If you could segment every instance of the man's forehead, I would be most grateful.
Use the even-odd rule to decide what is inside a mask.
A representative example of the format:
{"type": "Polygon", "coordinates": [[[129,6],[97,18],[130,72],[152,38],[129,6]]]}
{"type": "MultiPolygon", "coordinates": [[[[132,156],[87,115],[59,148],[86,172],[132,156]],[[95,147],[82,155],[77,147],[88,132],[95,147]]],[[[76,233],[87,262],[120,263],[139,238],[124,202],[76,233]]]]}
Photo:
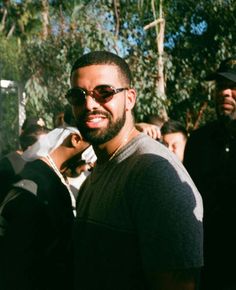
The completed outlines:
{"type": "Polygon", "coordinates": [[[119,68],[116,64],[110,63],[104,63],[99,64],[93,64],[80,67],[79,67],[73,72],[77,72],[89,69],[92,70],[96,70],[101,69],[99,70],[114,69],[119,70],[119,68]]]}
{"type": "Polygon", "coordinates": [[[106,84],[113,84],[115,82],[120,82],[121,79],[123,79],[123,76],[119,69],[120,68],[115,65],[111,64],[101,64],[97,65],[92,65],[86,66],[79,68],[72,72],[71,79],[71,83],[86,82],[91,82],[96,83],[94,82],[102,83],[106,82],[106,84]]]}

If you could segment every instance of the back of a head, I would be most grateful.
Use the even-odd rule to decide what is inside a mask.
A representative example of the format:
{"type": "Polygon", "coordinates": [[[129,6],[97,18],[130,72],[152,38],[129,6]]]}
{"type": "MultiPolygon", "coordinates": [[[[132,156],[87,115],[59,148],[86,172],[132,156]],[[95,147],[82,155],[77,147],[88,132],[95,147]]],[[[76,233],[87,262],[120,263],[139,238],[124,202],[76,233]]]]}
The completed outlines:
{"type": "Polygon", "coordinates": [[[34,144],[38,139],[41,135],[48,133],[48,129],[39,125],[35,124],[37,125],[31,125],[25,128],[25,129],[21,134],[19,138],[21,149],[24,151],[30,146],[34,144]]]}
{"type": "Polygon", "coordinates": [[[165,121],[164,118],[163,118],[158,115],[149,115],[145,117],[144,122],[155,125],[159,127],[163,127],[162,126],[165,121]]]}
{"type": "Polygon", "coordinates": [[[128,85],[130,85],[132,81],[132,75],[130,69],[128,65],[125,61],[124,59],[113,53],[106,51],[94,51],[83,55],[79,58],[77,59],[73,65],[71,72],[71,74],[78,69],[86,66],[95,65],[114,65],[118,67],[122,75],[125,79],[128,85]]]}
{"type": "Polygon", "coordinates": [[[76,126],[76,122],[73,114],[72,109],[70,105],[68,105],[65,107],[64,114],[64,120],[67,126],[77,127],[76,126]]]}
{"type": "Polygon", "coordinates": [[[28,130],[26,129],[30,127],[32,127],[30,126],[37,125],[43,127],[45,127],[46,126],[44,120],[40,117],[32,116],[28,116],[30,117],[27,117],[23,123],[22,128],[21,126],[22,131],[28,130]]]}
{"type": "Polygon", "coordinates": [[[22,156],[24,160],[28,161],[32,161],[39,158],[47,156],[49,154],[59,147],[70,134],[75,134],[80,135],[80,133],[77,128],[67,126],[65,127],[59,127],[54,129],[50,131],[41,138],[38,138],[37,142],[36,142],[24,152],[22,156]]]}
{"type": "Polygon", "coordinates": [[[64,110],[57,113],[54,117],[54,128],[61,127],[65,127],[70,126],[74,127],[76,126],[76,122],[73,114],[71,106],[69,104],[65,106],[64,110]]]}
{"type": "Polygon", "coordinates": [[[187,139],[188,134],[186,129],[181,122],[175,120],[169,119],[169,120],[165,122],[161,128],[161,133],[162,135],[174,133],[182,133],[187,139]]]}

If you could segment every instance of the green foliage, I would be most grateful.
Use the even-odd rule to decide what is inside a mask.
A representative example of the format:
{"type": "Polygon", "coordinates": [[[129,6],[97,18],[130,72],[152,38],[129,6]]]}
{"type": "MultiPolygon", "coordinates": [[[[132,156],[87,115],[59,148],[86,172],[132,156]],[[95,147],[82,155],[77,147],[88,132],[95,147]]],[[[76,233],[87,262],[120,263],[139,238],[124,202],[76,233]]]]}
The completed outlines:
{"type": "Polygon", "coordinates": [[[25,67],[25,74],[29,76],[29,78],[25,86],[27,98],[27,103],[26,108],[28,113],[36,112],[45,118],[49,127],[52,127],[52,122],[55,114],[63,110],[66,103],[65,96],[64,98],[66,92],[69,87],[69,77],[71,66],[68,58],[82,53],[82,48],[78,46],[77,38],[64,38],[53,36],[44,41],[33,42],[29,42],[25,49],[27,64],[25,67]]]}
{"type": "Polygon", "coordinates": [[[42,29],[42,1],[30,0],[21,1],[0,1],[1,34],[0,38],[1,68],[1,77],[20,81],[24,84],[27,97],[26,109],[28,114],[37,114],[43,116],[51,128],[54,115],[63,109],[66,103],[64,96],[69,86],[69,79],[71,66],[75,59],[83,53],[91,50],[104,49],[114,52],[125,58],[130,65],[134,75],[133,85],[138,90],[138,97],[135,114],[137,120],[143,120],[146,115],[153,114],[159,114],[163,108],[168,111],[169,117],[181,120],[190,128],[200,125],[215,117],[211,84],[205,81],[205,76],[217,68],[222,59],[236,53],[236,2],[232,0],[174,0],[163,1],[163,15],[165,19],[165,44],[164,51],[166,90],[166,95],[159,95],[156,88],[157,74],[157,31],[155,27],[144,30],[145,25],[153,22],[159,13],[159,0],[154,1],[148,0],[104,0],[100,1],[92,0],[76,0],[72,1],[48,0],[50,27],[47,39],[41,39],[42,29]],[[4,11],[8,12],[4,22],[4,11]],[[156,9],[154,14],[152,2],[156,9]],[[113,3],[117,4],[116,10],[113,3]]]}
{"type": "Polygon", "coordinates": [[[1,89],[0,97],[1,101],[0,107],[1,111],[0,114],[1,114],[0,118],[1,123],[0,128],[1,128],[0,133],[0,149],[2,154],[6,154],[8,152],[12,150],[15,150],[19,148],[18,139],[18,133],[19,135],[18,126],[18,110],[17,91],[15,87],[11,87],[7,89],[1,89]]]}
{"type": "Polygon", "coordinates": [[[12,38],[8,41],[4,36],[0,35],[0,56],[1,54],[0,63],[0,75],[1,79],[15,80],[19,80],[20,79],[19,60],[20,46],[19,42],[16,38],[12,38]]]}
{"type": "Polygon", "coordinates": [[[207,109],[200,123],[201,124],[212,118],[214,107],[211,95],[210,84],[205,81],[205,77],[211,72],[217,69],[221,60],[236,53],[235,38],[236,40],[236,30],[234,29],[236,22],[235,17],[236,5],[235,1],[197,1],[190,0],[186,1],[175,1],[175,5],[172,6],[175,17],[171,15],[166,15],[166,20],[171,31],[167,31],[166,41],[174,40],[173,46],[166,46],[167,60],[167,67],[172,69],[166,70],[167,80],[167,90],[168,98],[171,102],[170,113],[171,117],[186,119],[187,113],[191,112],[192,124],[193,126],[200,109],[204,102],[208,103],[207,109]],[[176,32],[174,36],[173,32],[174,28],[176,32]],[[215,11],[220,11],[220,13],[215,13],[215,11]]]}
{"type": "MultiPolygon", "coordinates": [[[[53,126],[54,115],[63,110],[66,103],[65,94],[69,86],[69,79],[71,67],[73,63],[84,51],[100,49],[104,49],[108,44],[106,34],[111,33],[104,23],[108,16],[98,13],[94,6],[89,4],[75,7],[72,14],[72,18],[73,22],[77,27],[76,31],[69,31],[66,33],[59,31],[49,37],[44,41],[39,39],[28,42],[25,47],[25,52],[26,58],[24,75],[29,76],[25,87],[27,95],[27,103],[26,108],[29,115],[32,112],[36,112],[45,118],[49,127],[53,126]],[[90,18],[95,20],[88,22],[90,18]]],[[[112,43],[112,38],[110,37],[109,43],[112,43]]],[[[69,24],[66,29],[69,29],[69,24]]]]}

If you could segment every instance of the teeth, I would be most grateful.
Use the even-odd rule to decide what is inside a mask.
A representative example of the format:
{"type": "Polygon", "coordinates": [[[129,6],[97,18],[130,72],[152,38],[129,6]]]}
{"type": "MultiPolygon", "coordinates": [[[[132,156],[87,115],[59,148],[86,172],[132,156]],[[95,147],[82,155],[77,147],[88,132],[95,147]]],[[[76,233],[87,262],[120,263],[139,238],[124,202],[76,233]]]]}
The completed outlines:
{"type": "Polygon", "coordinates": [[[94,118],[89,120],[90,122],[97,123],[101,121],[103,119],[99,117],[98,118],[94,118]]]}

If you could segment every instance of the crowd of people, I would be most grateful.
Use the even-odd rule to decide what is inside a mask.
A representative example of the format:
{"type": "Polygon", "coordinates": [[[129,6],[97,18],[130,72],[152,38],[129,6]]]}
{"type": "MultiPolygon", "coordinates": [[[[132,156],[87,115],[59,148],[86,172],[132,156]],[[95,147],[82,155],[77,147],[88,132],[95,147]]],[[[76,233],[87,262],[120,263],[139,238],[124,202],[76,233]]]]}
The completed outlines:
{"type": "Polygon", "coordinates": [[[75,61],[71,71],[71,86],[65,97],[70,105],[54,119],[54,129],[49,130],[41,118],[27,118],[19,137],[21,148],[4,156],[0,161],[0,177],[2,185],[0,192],[0,290],[126,290],[236,290],[236,285],[234,261],[236,257],[234,227],[236,220],[233,166],[236,156],[236,56],[224,60],[217,71],[208,76],[206,81],[215,81],[215,100],[218,119],[189,133],[179,120],[162,120],[157,116],[150,116],[144,123],[136,123],[133,114],[137,93],[132,84],[132,74],[126,61],[114,53],[103,51],[94,51],[83,55],[75,61]]]}

